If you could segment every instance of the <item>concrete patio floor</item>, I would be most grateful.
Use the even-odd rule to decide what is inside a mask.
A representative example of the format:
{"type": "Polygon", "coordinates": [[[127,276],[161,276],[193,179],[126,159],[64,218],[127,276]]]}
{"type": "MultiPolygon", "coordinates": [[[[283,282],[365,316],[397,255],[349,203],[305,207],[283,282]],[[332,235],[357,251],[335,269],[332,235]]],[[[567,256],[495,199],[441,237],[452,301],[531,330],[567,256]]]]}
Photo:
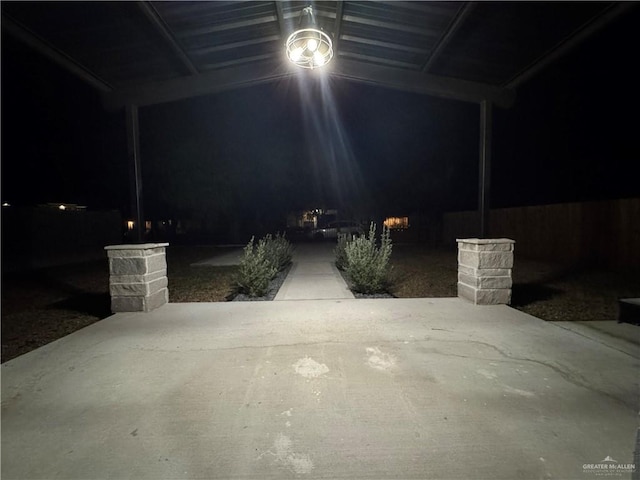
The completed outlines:
{"type": "MultiPolygon", "coordinates": [[[[311,300],[201,304],[169,304],[153,312],[115,315],[2,365],[2,479],[187,479],[248,478],[551,479],[596,478],[585,465],[632,463],[638,419],[638,382],[640,346],[595,329],[588,335],[534,318],[507,306],[477,307],[456,298],[439,299],[311,300]]],[[[619,478],[631,478],[629,471],[621,469],[619,478]]]]}

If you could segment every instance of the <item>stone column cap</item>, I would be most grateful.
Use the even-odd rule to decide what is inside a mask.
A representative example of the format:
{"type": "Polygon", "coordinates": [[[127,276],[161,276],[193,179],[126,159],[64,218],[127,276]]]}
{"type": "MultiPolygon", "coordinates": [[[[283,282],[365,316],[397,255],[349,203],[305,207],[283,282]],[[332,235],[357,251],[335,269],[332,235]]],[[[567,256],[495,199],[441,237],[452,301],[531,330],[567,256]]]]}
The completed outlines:
{"type": "Polygon", "coordinates": [[[169,243],[145,243],[143,244],[131,244],[113,245],[105,246],[104,249],[107,250],[133,250],[148,249],[152,249],[161,247],[165,247],[169,245],[169,243]]]}
{"type": "Polygon", "coordinates": [[[456,239],[456,242],[460,243],[464,243],[479,244],[479,245],[486,244],[494,244],[509,243],[513,244],[516,243],[515,240],[506,238],[486,239],[472,238],[468,238],[464,239],[456,239]]]}

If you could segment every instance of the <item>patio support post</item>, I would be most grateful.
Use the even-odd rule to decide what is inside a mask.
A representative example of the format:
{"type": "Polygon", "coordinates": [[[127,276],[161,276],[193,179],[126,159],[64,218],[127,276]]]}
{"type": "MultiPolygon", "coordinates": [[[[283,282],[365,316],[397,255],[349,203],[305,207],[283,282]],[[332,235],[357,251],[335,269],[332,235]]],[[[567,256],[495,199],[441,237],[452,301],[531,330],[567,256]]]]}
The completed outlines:
{"type": "Polygon", "coordinates": [[[487,100],[480,101],[480,146],[479,151],[480,155],[479,168],[479,202],[480,232],[480,238],[487,238],[489,234],[490,196],[491,179],[492,117],[492,103],[487,100]]]}
{"type": "Polygon", "coordinates": [[[126,124],[127,142],[130,171],[130,187],[131,213],[133,216],[134,226],[133,230],[134,234],[134,242],[142,243],[144,239],[145,225],[145,221],[143,213],[142,192],[142,181],[139,136],[138,105],[128,104],[125,109],[126,117],[126,124]]]}
{"type": "Polygon", "coordinates": [[[515,240],[503,238],[497,239],[484,239],[470,238],[468,239],[457,239],[458,245],[458,296],[479,305],[509,304],[511,300],[512,272],[515,240]]]}
{"type": "Polygon", "coordinates": [[[105,247],[109,262],[109,286],[111,298],[111,309],[113,313],[122,312],[148,312],[160,307],[168,302],[168,285],[166,255],[166,249],[168,243],[150,243],[146,244],[113,245],[105,247]]]}

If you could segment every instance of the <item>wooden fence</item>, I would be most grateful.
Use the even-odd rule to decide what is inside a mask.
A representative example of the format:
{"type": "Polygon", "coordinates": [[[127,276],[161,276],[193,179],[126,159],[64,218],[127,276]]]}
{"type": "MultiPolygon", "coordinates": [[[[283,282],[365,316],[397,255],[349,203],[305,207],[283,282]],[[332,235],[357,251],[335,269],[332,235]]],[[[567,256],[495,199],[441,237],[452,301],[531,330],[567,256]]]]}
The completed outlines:
{"type": "MultiPolygon", "coordinates": [[[[608,267],[640,267],[640,198],[605,201],[572,203],[498,209],[490,211],[490,238],[510,238],[516,241],[515,254],[532,258],[570,263],[589,262],[608,267]]],[[[476,211],[444,213],[443,224],[443,242],[447,245],[455,244],[455,238],[472,238],[478,236],[479,217],[476,211]]]]}

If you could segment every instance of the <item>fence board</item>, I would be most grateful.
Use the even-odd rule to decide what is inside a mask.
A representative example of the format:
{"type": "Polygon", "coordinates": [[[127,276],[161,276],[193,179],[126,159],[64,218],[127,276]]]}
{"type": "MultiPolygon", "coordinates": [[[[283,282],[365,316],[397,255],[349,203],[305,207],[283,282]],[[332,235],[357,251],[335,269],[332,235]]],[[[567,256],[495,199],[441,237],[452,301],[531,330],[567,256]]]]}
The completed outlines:
{"type": "MultiPolygon", "coordinates": [[[[589,262],[608,267],[640,267],[640,198],[632,198],[606,201],[570,203],[521,207],[492,210],[490,216],[490,235],[495,238],[504,237],[516,240],[516,253],[531,258],[574,263],[581,262],[589,262]]],[[[456,238],[465,238],[478,236],[478,212],[474,211],[445,213],[443,219],[443,242],[448,245],[454,244],[456,238]]]]}

